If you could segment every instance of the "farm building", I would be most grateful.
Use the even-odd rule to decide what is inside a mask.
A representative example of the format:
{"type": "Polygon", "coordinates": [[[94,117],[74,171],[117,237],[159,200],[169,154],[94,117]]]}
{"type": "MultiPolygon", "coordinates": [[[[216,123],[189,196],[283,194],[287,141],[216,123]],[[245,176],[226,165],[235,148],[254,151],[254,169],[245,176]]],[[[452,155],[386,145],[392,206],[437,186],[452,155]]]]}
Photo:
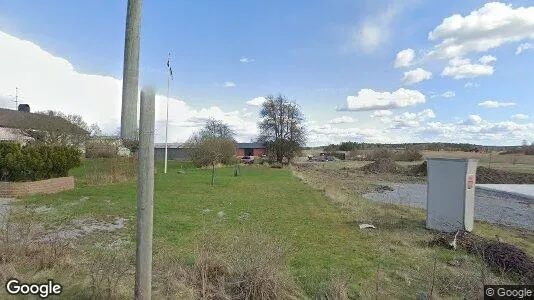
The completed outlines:
{"type": "MultiPolygon", "coordinates": [[[[188,148],[183,147],[183,144],[177,143],[167,143],[167,155],[169,160],[184,160],[188,159],[188,148]]],[[[165,143],[156,143],[154,151],[155,160],[165,160],[165,143]]]]}
{"type": "Polygon", "coordinates": [[[257,143],[238,143],[237,146],[237,151],[236,155],[239,156],[260,156],[264,154],[265,154],[265,148],[263,144],[264,143],[260,143],[256,142],[257,143]]]}
{"type": "MultiPolygon", "coordinates": [[[[245,156],[262,156],[265,152],[265,148],[262,143],[236,143],[236,156],[240,157],[245,156]]],[[[178,143],[169,143],[167,150],[168,151],[167,155],[169,160],[187,160],[188,158],[189,148],[184,147],[184,144],[178,143]]],[[[156,143],[154,151],[155,160],[164,160],[165,156],[165,143],[156,143]]]]}

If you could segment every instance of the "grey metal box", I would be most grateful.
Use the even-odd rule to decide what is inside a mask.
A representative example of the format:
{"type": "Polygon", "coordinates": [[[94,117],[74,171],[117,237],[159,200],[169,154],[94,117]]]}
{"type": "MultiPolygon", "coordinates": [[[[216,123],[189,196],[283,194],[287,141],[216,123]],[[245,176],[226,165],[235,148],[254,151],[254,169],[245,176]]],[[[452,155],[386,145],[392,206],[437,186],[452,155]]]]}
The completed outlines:
{"type": "Polygon", "coordinates": [[[429,158],[427,161],[427,169],[428,173],[427,182],[427,215],[426,228],[447,232],[454,232],[458,230],[472,231],[474,220],[474,200],[476,177],[477,160],[473,159],[439,158],[429,158]]]}

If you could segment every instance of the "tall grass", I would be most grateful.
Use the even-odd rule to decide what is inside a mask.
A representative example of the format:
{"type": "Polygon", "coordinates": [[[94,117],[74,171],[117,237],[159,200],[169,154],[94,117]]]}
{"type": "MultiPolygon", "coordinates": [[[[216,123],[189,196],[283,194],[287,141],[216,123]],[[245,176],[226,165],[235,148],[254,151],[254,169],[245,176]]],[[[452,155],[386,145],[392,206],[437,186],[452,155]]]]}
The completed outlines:
{"type": "Polygon", "coordinates": [[[134,157],[114,157],[116,158],[103,159],[98,163],[84,164],[84,183],[91,186],[113,184],[124,182],[132,181],[136,179],[137,171],[137,159],[134,157]]]}

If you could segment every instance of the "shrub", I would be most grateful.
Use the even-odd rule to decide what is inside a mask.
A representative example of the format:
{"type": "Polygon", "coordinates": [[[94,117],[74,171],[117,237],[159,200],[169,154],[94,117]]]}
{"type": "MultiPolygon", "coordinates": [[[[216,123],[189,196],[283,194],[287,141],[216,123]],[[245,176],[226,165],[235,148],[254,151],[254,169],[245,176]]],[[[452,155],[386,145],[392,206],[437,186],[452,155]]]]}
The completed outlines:
{"type": "Polygon", "coordinates": [[[394,158],[397,161],[411,161],[409,162],[415,161],[419,161],[423,160],[423,156],[421,152],[419,150],[412,148],[395,153],[394,158]]]}
{"type": "Polygon", "coordinates": [[[90,140],[86,142],[86,146],[85,157],[88,158],[113,158],[117,157],[118,153],[118,146],[111,141],[94,140],[90,140]]]}
{"type": "Polygon", "coordinates": [[[122,145],[129,150],[131,154],[136,154],[139,149],[139,140],[135,139],[123,139],[122,141],[122,145]]]}
{"type": "Polygon", "coordinates": [[[376,149],[371,153],[370,158],[372,161],[387,160],[393,160],[393,152],[387,149],[376,149]]]}
{"type": "Polygon", "coordinates": [[[233,140],[220,138],[206,138],[198,143],[194,144],[189,154],[191,159],[196,167],[202,167],[220,164],[228,165],[237,163],[237,159],[235,156],[235,143],[233,140]]]}
{"type": "Polygon", "coordinates": [[[355,150],[350,151],[347,156],[347,159],[350,160],[363,161],[368,160],[368,151],[364,150],[359,150],[355,149],[355,150]]]}
{"type": "Polygon", "coordinates": [[[23,146],[17,143],[11,142],[0,142],[0,173],[2,181],[32,181],[60,177],[67,176],[70,169],[80,165],[81,161],[81,154],[79,150],[73,147],[67,146],[53,146],[37,144],[30,144],[23,146]]]}

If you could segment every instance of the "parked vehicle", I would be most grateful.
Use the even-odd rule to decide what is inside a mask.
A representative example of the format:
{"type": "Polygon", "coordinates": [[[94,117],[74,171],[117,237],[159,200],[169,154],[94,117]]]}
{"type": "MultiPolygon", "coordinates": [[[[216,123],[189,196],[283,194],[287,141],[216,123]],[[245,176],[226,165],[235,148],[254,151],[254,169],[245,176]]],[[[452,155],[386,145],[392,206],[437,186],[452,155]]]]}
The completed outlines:
{"type": "Polygon", "coordinates": [[[241,158],[241,162],[245,164],[253,164],[254,162],[254,156],[244,156],[242,157],[241,158]]]}

